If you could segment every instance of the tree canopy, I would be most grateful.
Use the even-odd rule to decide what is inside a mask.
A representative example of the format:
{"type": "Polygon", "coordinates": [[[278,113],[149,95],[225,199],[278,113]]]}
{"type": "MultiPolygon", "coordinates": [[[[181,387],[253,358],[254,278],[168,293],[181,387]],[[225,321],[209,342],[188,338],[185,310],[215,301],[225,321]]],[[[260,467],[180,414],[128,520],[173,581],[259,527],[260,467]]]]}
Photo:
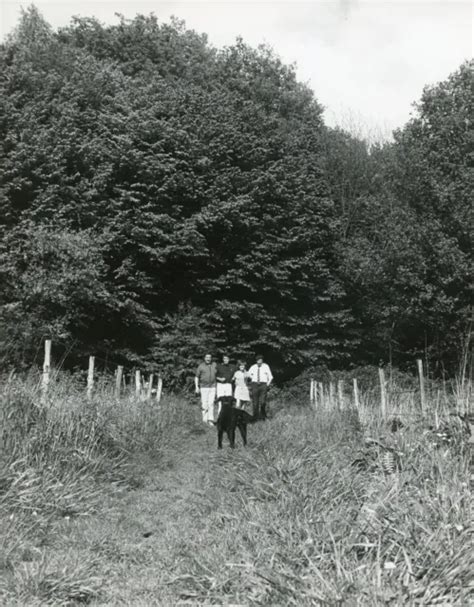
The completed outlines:
{"type": "Polygon", "coordinates": [[[153,15],[106,26],[93,19],[75,18],[70,25],[55,32],[32,7],[0,50],[0,133],[2,138],[0,189],[0,353],[6,363],[30,362],[45,334],[70,353],[70,362],[90,352],[164,371],[178,385],[204,349],[227,350],[242,358],[261,350],[284,379],[315,363],[334,368],[391,357],[399,364],[426,348],[439,364],[452,363],[469,316],[469,281],[472,174],[472,96],[469,63],[443,83],[425,90],[415,118],[397,133],[394,143],[371,149],[361,140],[323,125],[322,108],[312,93],[269,47],[251,48],[241,40],[226,49],[216,49],[181,22],[160,23],[153,15]]]}

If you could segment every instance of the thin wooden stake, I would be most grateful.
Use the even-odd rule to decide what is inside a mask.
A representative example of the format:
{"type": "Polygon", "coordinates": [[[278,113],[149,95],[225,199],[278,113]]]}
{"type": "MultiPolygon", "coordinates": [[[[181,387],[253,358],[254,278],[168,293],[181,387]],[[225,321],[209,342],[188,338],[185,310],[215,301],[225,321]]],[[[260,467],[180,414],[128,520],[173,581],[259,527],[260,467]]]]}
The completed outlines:
{"type": "Polygon", "coordinates": [[[115,396],[119,399],[120,395],[122,384],[123,370],[123,366],[118,366],[117,369],[116,373],[115,392],[115,396]]]}
{"type": "Polygon", "coordinates": [[[41,399],[44,403],[48,390],[50,379],[51,352],[51,340],[46,340],[45,343],[43,370],[41,390],[41,399]]]}
{"type": "Polygon", "coordinates": [[[341,411],[344,407],[343,386],[343,380],[338,380],[337,385],[338,403],[338,407],[341,411]]]}
{"type": "Polygon", "coordinates": [[[91,400],[93,390],[94,382],[94,375],[95,357],[90,355],[89,359],[89,363],[87,381],[87,398],[91,400]]]}
{"type": "Polygon", "coordinates": [[[359,404],[359,400],[358,383],[356,378],[353,378],[353,387],[354,401],[354,405],[356,409],[359,409],[360,405],[359,404]]]}
{"type": "Polygon", "coordinates": [[[440,397],[440,391],[438,388],[437,392],[437,396],[435,410],[434,414],[435,420],[435,429],[438,430],[439,428],[439,417],[440,397]]]}
{"type": "Polygon", "coordinates": [[[335,386],[333,382],[329,382],[329,408],[334,410],[335,406],[335,386]]]}
{"type": "Polygon", "coordinates": [[[159,375],[158,380],[156,398],[157,402],[160,403],[161,399],[162,392],[163,382],[161,375],[159,375]]]}
{"type": "Polygon", "coordinates": [[[141,375],[139,370],[136,370],[135,375],[135,391],[136,397],[139,397],[140,396],[141,388],[141,375]]]}
{"type": "Polygon", "coordinates": [[[310,405],[313,407],[315,407],[315,381],[316,380],[312,379],[310,381],[310,405]]]}
{"type": "Polygon", "coordinates": [[[386,417],[386,393],[385,374],[383,369],[379,367],[379,377],[381,397],[381,413],[383,418],[385,419],[386,417]]]}
{"type": "MultiPolygon", "coordinates": [[[[472,381],[473,380],[469,379],[467,387],[467,395],[466,412],[465,412],[468,416],[471,415],[473,407],[473,386],[472,381]]],[[[474,435],[471,434],[471,443],[474,442],[474,435]]]]}
{"type": "Polygon", "coordinates": [[[424,379],[423,368],[423,364],[421,359],[417,359],[417,365],[419,378],[420,392],[420,399],[421,409],[422,413],[425,413],[426,406],[425,395],[424,379]]]}
{"type": "Polygon", "coordinates": [[[147,385],[147,399],[150,400],[152,395],[153,381],[153,374],[150,374],[149,379],[149,381],[147,385]]]}
{"type": "Polygon", "coordinates": [[[324,387],[322,382],[318,382],[319,396],[320,404],[321,408],[324,408],[325,406],[324,391],[324,387]]]}

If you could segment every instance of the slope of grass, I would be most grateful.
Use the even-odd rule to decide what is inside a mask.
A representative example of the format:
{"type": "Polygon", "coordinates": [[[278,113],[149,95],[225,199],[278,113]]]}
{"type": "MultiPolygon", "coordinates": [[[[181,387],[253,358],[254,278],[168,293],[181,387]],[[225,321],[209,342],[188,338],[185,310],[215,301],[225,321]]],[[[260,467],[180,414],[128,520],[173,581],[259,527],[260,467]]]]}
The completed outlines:
{"type": "Polygon", "coordinates": [[[452,420],[445,433],[428,430],[426,422],[415,420],[394,432],[374,416],[365,415],[363,426],[354,410],[315,412],[284,402],[270,422],[249,427],[250,447],[217,452],[215,430],[200,425],[198,408],[183,400],[164,403],[160,412],[145,403],[97,403],[69,406],[79,417],[62,416],[51,407],[35,428],[42,437],[41,449],[27,448],[30,433],[12,452],[2,456],[9,461],[2,478],[0,501],[2,521],[0,540],[2,578],[0,594],[5,605],[173,605],[177,604],[256,605],[466,605],[474,598],[472,538],[470,523],[469,448],[461,426],[452,420]],[[81,410],[88,411],[94,424],[85,423],[81,410]],[[78,449],[83,453],[80,465],[75,462],[78,449]],[[45,444],[55,440],[54,449],[45,444]]]}

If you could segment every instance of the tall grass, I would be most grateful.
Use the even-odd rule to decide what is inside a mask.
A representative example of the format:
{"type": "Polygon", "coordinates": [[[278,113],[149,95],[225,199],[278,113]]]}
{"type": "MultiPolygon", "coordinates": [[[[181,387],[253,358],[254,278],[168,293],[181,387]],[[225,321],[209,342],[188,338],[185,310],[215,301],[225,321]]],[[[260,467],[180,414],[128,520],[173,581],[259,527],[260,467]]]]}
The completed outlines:
{"type": "Polygon", "coordinates": [[[67,593],[71,600],[84,601],[87,593],[92,597],[94,584],[77,581],[90,578],[88,566],[75,568],[71,571],[49,571],[43,559],[42,548],[52,540],[61,521],[67,523],[73,518],[91,515],[98,510],[106,492],[120,487],[134,489],[142,483],[143,467],[133,461],[139,456],[157,457],[169,437],[172,425],[182,426],[181,416],[187,412],[179,408],[173,399],[166,400],[160,405],[150,401],[140,401],[128,396],[118,399],[113,396],[112,390],[98,389],[92,400],[87,400],[83,386],[77,379],[64,374],[57,377],[50,387],[46,401],[42,399],[36,378],[31,377],[24,381],[10,377],[0,387],[0,570],[11,573],[8,588],[23,587],[39,599],[59,598],[67,593]],[[30,565],[19,575],[18,564],[32,561],[30,565]]]}
{"type": "MultiPolygon", "coordinates": [[[[467,605],[474,597],[472,535],[469,476],[472,457],[467,426],[451,403],[444,407],[431,400],[427,417],[413,408],[412,396],[402,391],[391,401],[390,419],[381,419],[377,394],[363,397],[361,411],[355,411],[348,401],[344,410],[310,410],[306,399],[289,399],[282,393],[272,405],[273,420],[249,428],[250,448],[209,453],[211,437],[199,426],[199,413],[184,399],[170,398],[159,405],[125,396],[117,400],[105,384],[89,402],[85,397],[84,384],[66,376],[52,384],[47,402],[41,403],[35,381],[4,381],[0,398],[0,603],[10,605],[104,605],[234,604],[245,605],[467,605]],[[175,476],[183,498],[173,511],[174,495],[170,493],[166,510],[160,512],[167,537],[142,548],[113,533],[104,516],[109,498],[114,503],[118,490],[147,497],[154,518],[158,498],[146,476],[158,467],[164,446],[174,453],[175,476]],[[81,545],[64,563],[54,547],[70,534],[71,523],[95,515],[105,532],[81,545]],[[195,450],[189,459],[180,457],[187,448],[195,450]],[[127,585],[118,583],[126,575],[127,585]]],[[[125,508],[122,519],[136,516],[125,508]]]]}
{"type": "Polygon", "coordinates": [[[187,558],[178,560],[178,571],[173,571],[174,600],[194,598],[197,604],[326,605],[394,605],[421,604],[466,605],[474,596],[472,534],[468,480],[468,454],[461,442],[438,444],[437,435],[420,422],[412,422],[394,432],[377,418],[375,425],[361,426],[355,411],[316,414],[304,410],[280,410],[278,417],[265,427],[251,451],[214,458],[211,474],[213,482],[195,504],[195,516],[206,519],[205,527],[188,539],[187,558]]]}

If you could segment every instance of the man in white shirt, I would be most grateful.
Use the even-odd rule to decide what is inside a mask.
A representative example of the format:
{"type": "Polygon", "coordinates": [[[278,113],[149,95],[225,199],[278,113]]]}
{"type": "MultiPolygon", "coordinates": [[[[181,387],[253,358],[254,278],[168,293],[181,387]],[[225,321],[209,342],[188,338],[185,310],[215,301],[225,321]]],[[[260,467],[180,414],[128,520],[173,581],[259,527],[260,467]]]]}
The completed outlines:
{"type": "Polygon", "coordinates": [[[254,421],[266,419],[266,401],[267,391],[273,379],[272,373],[268,364],[264,363],[262,355],[256,355],[256,364],[252,365],[249,370],[249,374],[251,382],[250,387],[253,409],[253,419],[254,421]]]}

